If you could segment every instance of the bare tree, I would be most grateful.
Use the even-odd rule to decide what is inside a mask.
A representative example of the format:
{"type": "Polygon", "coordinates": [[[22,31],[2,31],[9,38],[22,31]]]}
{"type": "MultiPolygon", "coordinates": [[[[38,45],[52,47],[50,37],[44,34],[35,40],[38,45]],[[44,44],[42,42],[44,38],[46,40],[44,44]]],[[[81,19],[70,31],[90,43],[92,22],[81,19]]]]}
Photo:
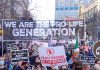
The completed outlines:
{"type": "Polygon", "coordinates": [[[31,9],[29,9],[29,6],[31,2],[30,1],[32,0],[15,0],[14,3],[15,1],[14,6],[15,6],[14,9],[16,11],[17,17],[22,17],[26,19],[33,18],[36,16],[32,14],[31,11],[34,10],[35,11],[37,7],[37,5],[34,5],[36,6],[31,9]]]}
{"type": "MultiPolygon", "coordinates": [[[[35,10],[36,7],[33,7],[32,9],[29,9],[30,2],[31,0],[0,0],[0,24],[2,22],[2,19],[19,19],[21,17],[21,18],[24,18],[26,20],[27,19],[27,20],[31,18],[32,20],[35,16],[30,13],[31,10],[35,10]]],[[[9,36],[10,37],[10,39],[13,39],[13,37],[11,36],[10,31],[11,31],[11,29],[9,29],[9,32],[5,31],[4,29],[5,33],[7,33],[7,36],[9,36]]],[[[5,34],[6,35],[6,34],[5,34]]]]}
{"type": "Polygon", "coordinates": [[[0,19],[8,19],[6,18],[12,19],[16,19],[20,17],[23,17],[27,19],[34,17],[35,16],[30,13],[31,10],[35,10],[36,7],[33,8],[29,10],[30,1],[32,0],[0,0],[0,19]]]}

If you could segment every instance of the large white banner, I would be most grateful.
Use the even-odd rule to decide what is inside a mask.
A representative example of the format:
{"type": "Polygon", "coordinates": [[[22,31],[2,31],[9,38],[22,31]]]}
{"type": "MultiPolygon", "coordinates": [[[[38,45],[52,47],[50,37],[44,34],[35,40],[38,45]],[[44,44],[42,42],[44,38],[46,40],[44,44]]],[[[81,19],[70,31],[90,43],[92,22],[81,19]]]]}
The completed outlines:
{"type": "Polygon", "coordinates": [[[38,48],[39,54],[41,61],[42,65],[45,66],[51,66],[53,63],[53,65],[57,65],[58,66],[67,64],[66,58],[65,51],[63,46],[59,46],[55,47],[40,47],[38,48]]]}
{"type": "Polygon", "coordinates": [[[83,26],[83,21],[70,21],[72,24],[73,25],[69,25],[69,20],[68,22],[63,21],[65,20],[59,20],[57,21],[53,20],[55,21],[50,20],[52,21],[46,20],[38,20],[36,21],[32,20],[34,21],[26,20],[17,20],[11,19],[13,20],[7,19],[3,19],[2,22],[3,34],[4,32],[3,39],[6,40],[17,40],[15,39],[20,40],[41,40],[48,39],[49,36],[55,37],[54,38],[59,36],[63,38],[65,37],[69,37],[71,34],[71,36],[75,36],[76,27],[77,25],[82,26],[83,26]]]}

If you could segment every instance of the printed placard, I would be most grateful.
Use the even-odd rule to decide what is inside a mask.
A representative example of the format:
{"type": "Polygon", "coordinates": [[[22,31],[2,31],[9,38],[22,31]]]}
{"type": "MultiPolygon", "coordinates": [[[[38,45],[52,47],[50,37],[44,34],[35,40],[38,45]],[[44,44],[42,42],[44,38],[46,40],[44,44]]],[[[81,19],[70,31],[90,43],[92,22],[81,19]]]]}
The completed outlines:
{"type": "Polygon", "coordinates": [[[95,57],[87,56],[83,56],[82,58],[81,56],[82,63],[85,64],[92,64],[90,65],[95,64],[95,57]]]}
{"type": "Polygon", "coordinates": [[[20,60],[27,62],[28,62],[29,58],[28,54],[28,50],[26,49],[22,49],[24,50],[13,50],[11,51],[12,63],[16,63],[20,60]]]}
{"type": "Polygon", "coordinates": [[[63,46],[58,46],[56,47],[41,47],[38,49],[40,58],[41,60],[42,65],[45,66],[49,66],[53,64],[56,65],[63,65],[67,63],[66,58],[65,51],[63,46]]]}
{"type": "Polygon", "coordinates": [[[47,37],[51,35],[51,36],[55,38],[56,37],[61,36],[62,38],[71,36],[75,36],[76,26],[78,25],[81,26],[78,24],[82,24],[82,21],[73,21],[73,24],[77,24],[77,25],[73,25],[73,26],[68,23],[63,20],[59,21],[61,20],[57,21],[43,20],[38,20],[36,21],[32,20],[34,21],[26,20],[17,20],[3,19],[2,22],[3,28],[2,26],[3,30],[3,33],[5,33],[3,37],[4,40],[17,40],[15,39],[20,40],[36,40],[47,39],[47,37]]]}

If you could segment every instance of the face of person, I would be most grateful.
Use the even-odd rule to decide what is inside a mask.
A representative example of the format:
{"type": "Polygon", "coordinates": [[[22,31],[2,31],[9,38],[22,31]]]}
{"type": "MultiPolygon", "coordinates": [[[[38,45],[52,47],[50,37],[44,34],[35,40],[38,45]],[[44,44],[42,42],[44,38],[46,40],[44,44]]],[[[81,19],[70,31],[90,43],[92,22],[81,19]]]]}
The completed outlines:
{"type": "Polygon", "coordinates": [[[86,68],[86,70],[90,70],[90,65],[87,65],[86,68]]]}
{"type": "Polygon", "coordinates": [[[96,63],[100,65],[100,61],[99,61],[96,63]]]}
{"type": "Polygon", "coordinates": [[[90,70],[90,65],[86,65],[88,64],[84,65],[83,70],[90,70]]]}
{"type": "Polygon", "coordinates": [[[40,59],[37,57],[35,61],[38,62],[40,62],[40,59]]]}
{"type": "Polygon", "coordinates": [[[37,57],[35,60],[36,65],[40,65],[41,63],[40,59],[37,57]]]}

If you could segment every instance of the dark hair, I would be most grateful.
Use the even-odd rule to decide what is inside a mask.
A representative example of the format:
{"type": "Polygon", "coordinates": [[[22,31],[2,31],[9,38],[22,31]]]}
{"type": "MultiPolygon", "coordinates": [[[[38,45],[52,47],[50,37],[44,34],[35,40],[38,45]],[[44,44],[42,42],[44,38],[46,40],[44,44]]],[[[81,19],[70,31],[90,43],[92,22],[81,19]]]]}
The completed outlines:
{"type": "Polygon", "coordinates": [[[22,62],[21,66],[22,65],[24,65],[28,63],[26,62],[22,62]]]}
{"type": "Polygon", "coordinates": [[[29,52],[30,57],[32,54],[32,52],[29,52]]]}
{"type": "Polygon", "coordinates": [[[95,62],[96,63],[100,60],[98,59],[96,59],[95,62]]]}
{"type": "Polygon", "coordinates": [[[21,49],[22,51],[22,47],[21,46],[18,47],[20,51],[21,49]]]}

